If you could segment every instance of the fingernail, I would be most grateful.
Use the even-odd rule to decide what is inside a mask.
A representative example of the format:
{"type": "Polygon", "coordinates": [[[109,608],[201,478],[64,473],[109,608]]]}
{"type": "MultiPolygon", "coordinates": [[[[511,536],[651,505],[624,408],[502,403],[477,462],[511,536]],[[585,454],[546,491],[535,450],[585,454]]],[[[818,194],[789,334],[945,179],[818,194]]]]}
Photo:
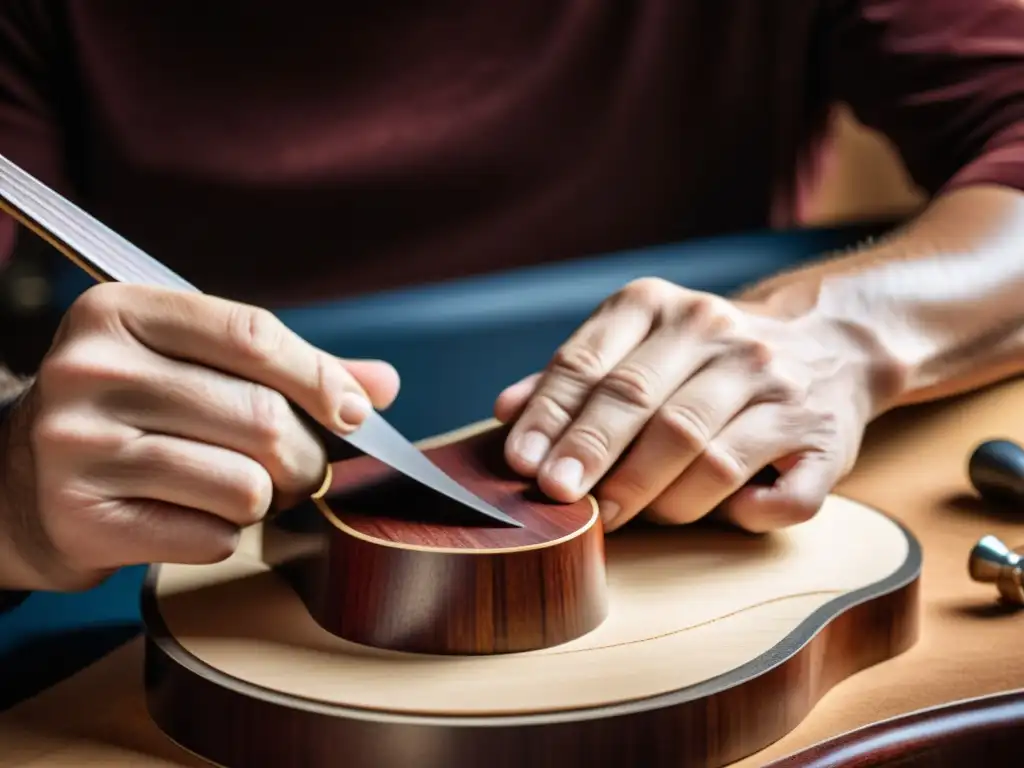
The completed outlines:
{"type": "Polygon", "coordinates": [[[583,468],[581,462],[573,458],[564,458],[557,461],[552,468],[550,474],[550,478],[571,493],[576,494],[582,480],[583,468]]]}
{"type": "Polygon", "coordinates": [[[611,501],[603,501],[599,503],[599,511],[604,524],[609,525],[613,523],[618,514],[621,509],[620,505],[611,501]]]}
{"type": "Polygon", "coordinates": [[[541,463],[546,455],[550,447],[550,442],[546,436],[541,433],[535,431],[531,431],[523,435],[519,442],[518,451],[521,458],[530,465],[535,466],[541,463]]]}
{"type": "Polygon", "coordinates": [[[344,423],[353,426],[358,426],[363,422],[372,409],[372,405],[363,397],[354,393],[346,393],[341,400],[341,405],[339,411],[339,416],[344,423]]]}

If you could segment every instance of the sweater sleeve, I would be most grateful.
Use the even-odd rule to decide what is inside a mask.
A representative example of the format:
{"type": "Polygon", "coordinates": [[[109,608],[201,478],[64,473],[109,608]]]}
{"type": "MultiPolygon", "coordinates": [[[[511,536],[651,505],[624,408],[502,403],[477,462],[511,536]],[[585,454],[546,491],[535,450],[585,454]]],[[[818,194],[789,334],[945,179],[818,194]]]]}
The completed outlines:
{"type": "Polygon", "coordinates": [[[932,195],[975,184],[996,184],[1024,190],[1024,0],[825,0],[822,75],[829,98],[848,104],[860,121],[892,140],[914,180],[932,195]]]}
{"type": "MultiPolygon", "coordinates": [[[[64,137],[68,133],[65,123],[71,110],[70,71],[66,63],[69,49],[55,9],[59,4],[42,0],[5,0],[0,6],[0,153],[56,189],[66,191],[68,186],[64,171],[64,137]]],[[[0,212],[0,265],[10,257],[15,243],[17,224],[8,216],[0,212]]]]}

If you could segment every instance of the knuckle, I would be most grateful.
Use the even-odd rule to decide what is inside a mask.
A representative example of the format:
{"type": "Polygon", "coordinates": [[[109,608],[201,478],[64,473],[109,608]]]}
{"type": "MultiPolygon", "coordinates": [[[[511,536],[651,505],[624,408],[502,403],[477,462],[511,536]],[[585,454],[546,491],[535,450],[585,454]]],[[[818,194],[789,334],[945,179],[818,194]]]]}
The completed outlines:
{"type": "Polygon", "coordinates": [[[542,430],[561,431],[571,422],[572,416],[568,409],[557,400],[552,394],[546,392],[535,395],[530,407],[530,422],[536,421],[542,430]]]}
{"type": "Polygon", "coordinates": [[[56,353],[49,355],[41,362],[37,376],[37,381],[44,392],[49,392],[56,388],[63,389],[68,386],[74,386],[83,380],[88,380],[99,374],[104,366],[102,356],[84,354],[80,353],[77,346],[72,346],[63,349],[56,353]]]}
{"type": "Polygon", "coordinates": [[[653,369],[631,362],[615,368],[606,375],[600,386],[603,391],[618,401],[645,411],[653,410],[658,404],[658,375],[653,369]]]}
{"type": "Polygon", "coordinates": [[[705,293],[690,293],[685,301],[675,303],[670,314],[670,320],[674,325],[691,329],[704,337],[717,340],[727,337],[735,325],[726,301],[719,297],[705,293]]]}
{"type": "Polygon", "coordinates": [[[36,379],[41,391],[47,396],[65,394],[86,389],[95,385],[119,385],[145,378],[144,369],[139,366],[138,359],[117,344],[97,337],[90,340],[81,339],[63,346],[49,354],[41,361],[36,379]]]}
{"type": "Polygon", "coordinates": [[[246,357],[259,363],[273,361],[278,355],[284,342],[284,328],[275,316],[267,309],[238,304],[228,315],[228,338],[232,340],[238,351],[246,357]]]}
{"type": "Polygon", "coordinates": [[[694,407],[686,404],[674,403],[661,408],[656,417],[661,429],[668,434],[670,440],[676,445],[687,451],[701,451],[705,449],[710,438],[709,431],[706,425],[706,421],[694,407]]]}
{"type": "Polygon", "coordinates": [[[238,473],[234,489],[238,502],[238,512],[240,520],[243,524],[250,524],[258,522],[263,519],[269,509],[272,502],[274,490],[273,484],[268,474],[259,468],[252,469],[238,473]]]}
{"type": "Polygon", "coordinates": [[[612,441],[609,435],[603,430],[595,425],[581,424],[572,429],[567,436],[568,454],[578,456],[585,464],[598,464],[604,462],[612,455],[612,441]]]}
{"type": "Polygon", "coordinates": [[[708,294],[696,294],[682,306],[682,316],[690,322],[703,326],[710,325],[716,321],[721,322],[722,315],[720,302],[714,297],[708,294]]]}
{"type": "Polygon", "coordinates": [[[664,302],[668,296],[679,290],[678,286],[662,278],[654,277],[643,277],[631,281],[624,286],[620,292],[623,297],[635,303],[645,306],[657,306],[664,302]]]}
{"type": "Polygon", "coordinates": [[[762,373],[771,374],[775,360],[774,351],[770,345],[759,339],[753,338],[737,338],[732,343],[732,356],[740,362],[746,370],[755,373],[762,373]]]}
{"type": "Polygon", "coordinates": [[[106,453],[115,452],[126,443],[123,438],[114,434],[106,435],[97,433],[91,421],[82,414],[60,409],[38,414],[29,428],[29,440],[37,456],[55,456],[86,449],[94,453],[106,453]]]}
{"type": "Polygon", "coordinates": [[[249,384],[248,389],[248,417],[252,431],[259,445],[273,456],[280,456],[283,452],[290,419],[295,418],[286,398],[277,391],[258,384],[249,384]]]}
{"type": "Polygon", "coordinates": [[[551,369],[556,373],[566,377],[573,381],[588,385],[596,384],[603,377],[604,371],[604,366],[600,356],[597,352],[589,347],[579,344],[569,344],[561,346],[556,352],[551,362],[551,369]]]}
{"type": "Polygon", "coordinates": [[[72,326],[83,325],[92,325],[104,323],[117,314],[122,303],[124,294],[130,287],[122,284],[114,283],[100,283],[84,291],[71,305],[67,310],[66,317],[72,326]]]}
{"type": "Polygon", "coordinates": [[[725,488],[736,488],[743,484],[751,474],[744,461],[733,452],[724,447],[711,444],[705,450],[701,458],[702,470],[718,485],[725,488]]]}

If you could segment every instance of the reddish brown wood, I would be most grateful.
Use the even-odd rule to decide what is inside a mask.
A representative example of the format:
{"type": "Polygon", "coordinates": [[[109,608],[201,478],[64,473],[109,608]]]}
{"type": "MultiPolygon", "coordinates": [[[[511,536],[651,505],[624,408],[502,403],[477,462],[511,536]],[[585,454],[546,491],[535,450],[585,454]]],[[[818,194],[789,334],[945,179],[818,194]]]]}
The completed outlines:
{"type": "Polygon", "coordinates": [[[603,530],[591,500],[565,505],[544,500],[529,482],[504,469],[501,452],[505,430],[493,430],[426,452],[437,465],[478,495],[525,524],[521,529],[493,523],[370,458],[354,459],[334,465],[335,481],[325,501],[330,508],[326,522],[320,510],[300,509],[277,518],[264,532],[265,557],[289,579],[319,624],[337,636],[366,645],[411,652],[462,655],[519,652],[553,646],[572,640],[599,626],[607,614],[603,530]],[[298,559],[277,554],[293,551],[298,532],[305,532],[307,555],[298,559]]]}
{"type": "Polygon", "coordinates": [[[449,768],[563,766],[644,766],[648,768],[717,768],[760,750],[792,730],[833,685],[860,670],[898,655],[913,644],[918,632],[918,582],[922,555],[915,539],[908,534],[909,552],[903,567],[884,582],[838,597],[820,608],[772,649],[737,669],[694,686],[626,704],[546,714],[491,717],[418,716],[341,707],[284,695],[227,676],[187,653],[168,632],[153,591],[159,568],[153,568],[142,601],[147,630],[146,681],[148,705],[155,722],[170,738],[203,757],[228,768],[318,768],[342,764],[349,768],[449,768]]]}
{"type": "Polygon", "coordinates": [[[578,532],[592,521],[593,503],[586,499],[574,504],[558,504],[543,496],[532,482],[517,475],[508,468],[502,456],[507,428],[495,428],[425,451],[435,464],[469,490],[524,524],[520,529],[491,522],[474,511],[410,479],[372,458],[362,457],[335,464],[333,484],[326,497],[327,504],[340,520],[362,534],[403,545],[465,549],[506,549],[546,544],[578,532]]]}
{"type": "Polygon", "coordinates": [[[770,764],[765,768],[872,768],[882,766],[898,766],[902,768],[960,768],[973,765],[986,766],[1019,764],[1024,725],[1024,689],[965,701],[916,712],[862,728],[823,742],[770,764]]]}

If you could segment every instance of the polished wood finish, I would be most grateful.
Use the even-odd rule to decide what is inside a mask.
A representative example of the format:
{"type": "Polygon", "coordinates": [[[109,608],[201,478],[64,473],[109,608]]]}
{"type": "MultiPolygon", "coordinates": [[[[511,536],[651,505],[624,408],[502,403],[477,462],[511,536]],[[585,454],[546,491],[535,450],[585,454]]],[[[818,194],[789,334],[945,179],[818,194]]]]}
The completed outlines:
{"type": "MultiPolygon", "coordinates": [[[[466,654],[519,652],[564,643],[599,626],[605,615],[602,533],[595,502],[591,497],[574,505],[552,505],[502,469],[499,435],[495,434],[436,451],[436,460],[450,464],[455,477],[520,517],[525,527],[508,535],[489,519],[486,526],[477,514],[403,477],[369,456],[338,463],[330,503],[316,499],[332,530],[308,531],[309,512],[298,511],[277,523],[278,533],[300,525],[308,555],[281,566],[321,625],[342,637],[384,648],[430,653],[466,654]],[[407,577],[417,580],[417,606],[409,605],[407,577]]],[[[10,214],[96,280],[154,285],[196,293],[197,288],[0,154],[0,210],[10,214]]],[[[324,443],[330,458],[355,453],[342,437],[321,426],[296,406],[295,410],[324,443]]]]}
{"type": "Polygon", "coordinates": [[[903,768],[961,768],[973,765],[983,766],[1020,764],[1024,723],[1024,689],[963,701],[916,712],[846,733],[769,764],[764,768],[873,768],[887,766],[903,768]]]}
{"type": "Polygon", "coordinates": [[[524,524],[521,528],[499,525],[443,495],[425,487],[371,457],[362,457],[334,464],[332,486],[323,499],[327,514],[341,527],[355,535],[403,547],[466,552],[522,550],[531,547],[547,547],[595,525],[595,503],[590,496],[574,504],[558,504],[543,496],[531,481],[516,475],[506,464],[503,455],[508,428],[490,424],[485,428],[471,433],[454,442],[424,450],[433,463],[467,489],[524,524]]]}
{"type": "MultiPolygon", "coordinates": [[[[967,474],[967,459],[980,442],[998,436],[1024,442],[1024,421],[1011,416],[1024,411],[1024,381],[1013,381],[964,397],[887,414],[869,429],[856,468],[838,487],[843,496],[889,512],[916,534],[926,555],[919,587],[922,611],[919,641],[904,653],[838,682],[821,701],[797,702],[797,709],[811,709],[801,722],[776,741],[732,764],[730,768],[758,768],[844,733],[925,708],[1024,687],[1024,654],[1020,653],[1021,613],[999,604],[990,585],[973,583],[966,570],[968,554],[981,535],[993,534],[1013,546],[1024,544],[1024,524],[1019,513],[988,507],[973,494],[967,474]]],[[[145,638],[137,638],[78,675],[0,715],[0,768],[79,768],[84,765],[127,766],[134,768],[204,768],[210,764],[173,743],[148,714],[144,681],[145,638]]],[[[227,583],[223,596],[207,607],[226,613],[216,636],[202,638],[179,626],[175,608],[166,618],[176,630],[174,657],[194,661],[202,641],[208,647],[243,637],[258,618],[284,634],[294,629],[260,613],[267,591],[253,590],[248,601],[239,599],[238,583],[227,583]]],[[[756,587],[773,573],[760,562],[772,554],[758,549],[756,540],[736,539],[734,553],[709,552],[705,566],[714,572],[710,585],[741,592],[756,587]]],[[[639,658],[614,661],[599,657],[590,668],[596,686],[622,685],[622,676],[646,671],[639,658]]],[[[407,749],[407,766],[431,765],[434,755],[430,729],[408,728],[409,740],[396,739],[395,750],[407,749]]],[[[744,712],[724,701],[722,708],[706,711],[724,744],[737,739],[744,712]]],[[[506,695],[486,693],[490,682],[462,671],[451,676],[453,687],[499,707],[506,695]]],[[[663,731],[652,732],[652,744],[636,741],[634,752],[657,755],[687,737],[671,720],[663,731]]],[[[719,635],[696,644],[697,652],[680,652],[666,670],[726,651],[732,644],[719,635]]],[[[405,685],[414,700],[424,680],[419,672],[435,658],[416,656],[397,683],[382,674],[378,686],[405,685]]],[[[552,656],[566,663],[584,655],[553,651],[454,660],[460,665],[490,664],[552,656]]],[[[533,764],[576,768],[573,751],[582,749],[570,736],[533,764]]],[[[270,747],[281,751],[291,739],[284,719],[260,730],[246,726],[238,741],[254,735],[277,742],[270,747]]],[[[609,581],[614,595],[626,538],[623,530],[607,537],[609,581]]],[[[148,663],[151,685],[162,689],[168,707],[175,676],[159,658],[148,663]]],[[[323,663],[323,685],[341,695],[362,677],[333,671],[323,663]]],[[[729,635],[739,643],[772,624],[757,618],[729,635]]],[[[230,709],[202,716],[236,730],[240,712],[230,709]]],[[[815,639],[817,657],[807,673],[834,665],[834,655],[821,653],[822,644],[815,639]]],[[[254,666],[277,649],[258,639],[252,641],[254,666]]],[[[960,765],[1013,765],[1015,759],[985,760],[980,745],[975,759],[960,765]]],[[[707,551],[706,530],[686,528],[678,541],[694,539],[707,551]]],[[[584,643],[618,622],[616,605],[603,626],[574,644],[584,643]]],[[[497,746],[482,765],[513,765],[512,756],[504,762],[497,746]]],[[[539,696],[559,686],[541,677],[533,686],[539,696]]],[[[334,745],[335,764],[348,765],[345,743],[334,745]]],[[[306,650],[311,658],[334,658],[321,647],[306,650]]],[[[779,698],[765,703],[765,716],[779,712],[779,698]]],[[[849,542],[835,548],[837,558],[848,557],[849,542]]],[[[295,614],[316,627],[301,604],[295,614]]],[[[942,756],[921,752],[925,766],[942,756]]],[[[186,600],[179,606],[184,614],[197,607],[186,600]]],[[[378,657],[404,659],[406,655],[378,652],[378,657]]],[[[632,602],[641,603],[649,594],[638,590],[632,602]]],[[[260,688],[274,688],[269,671],[260,688]]],[[[223,657],[235,657],[234,647],[223,647],[223,657]]],[[[728,625],[734,617],[703,625],[728,625]]],[[[701,608],[696,602],[687,604],[687,613],[701,608]]],[[[326,640],[342,642],[320,629],[326,640]]],[[[267,703],[253,698],[250,707],[267,703]]],[[[370,712],[367,719],[388,717],[370,712]]],[[[279,592],[294,595],[285,585],[279,592]]],[[[696,590],[684,589],[684,599],[696,590]]]]}
{"type": "Polygon", "coordinates": [[[603,532],[596,503],[590,496],[573,505],[547,502],[530,483],[504,468],[502,453],[506,429],[492,428],[425,452],[433,462],[463,486],[524,524],[521,528],[493,524],[454,501],[411,480],[369,456],[333,464],[334,483],[317,508],[301,507],[274,519],[264,530],[263,556],[289,580],[321,627],[347,640],[380,648],[431,654],[483,654],[520,652],[553,646],[575,639],[600,625],[607,613],[603,532]]]}
{"type": "Polygon", "coordinates": [[[563,647],[503,656],[446,658],[380,651],[335,638],[314,623],[296,596],[265,563],[266,542],[218,567],[155,567],[144,595],[148,704],[154,720],[177,744],[224,766],[335,766],[343,752],[346,767],[567,765],[720,766],[762,748],[796,726],[830,687],[857,671],[903,652],[916,640],[920,548],[906,530],[874,510],[834,496],[815,520],[784,533],[760,538],[708,525],[674,530],[637,526],[607,538],[610,617],[599,629],[563,647]]]}

